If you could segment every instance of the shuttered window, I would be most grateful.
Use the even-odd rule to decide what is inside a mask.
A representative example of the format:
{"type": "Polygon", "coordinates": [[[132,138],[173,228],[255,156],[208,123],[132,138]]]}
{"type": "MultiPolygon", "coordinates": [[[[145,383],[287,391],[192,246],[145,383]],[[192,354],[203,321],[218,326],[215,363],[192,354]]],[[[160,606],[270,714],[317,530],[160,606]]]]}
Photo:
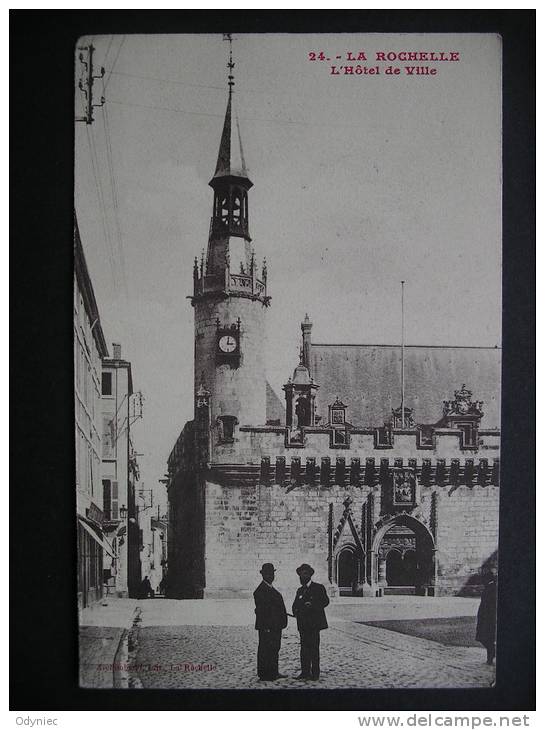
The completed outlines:
{"type": "Polygon", "coordinates": [[[106,521],[112,520],[111,513],[111,481],[107,479],[102,480],[103,490],[103,505],[104,517],[106,521]]]}
{"type": "Polygon", "coordinates": [[[111,481],[111,519],[115,520],[119,519],[118,498],[118,481],[111,481]]]}

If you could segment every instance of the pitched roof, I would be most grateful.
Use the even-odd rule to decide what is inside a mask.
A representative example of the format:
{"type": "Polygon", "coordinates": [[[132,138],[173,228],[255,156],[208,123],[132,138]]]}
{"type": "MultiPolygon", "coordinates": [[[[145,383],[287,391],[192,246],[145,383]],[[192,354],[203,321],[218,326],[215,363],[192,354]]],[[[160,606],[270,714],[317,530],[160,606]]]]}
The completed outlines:
{"type": "Polygon", "coordinates": [[[268,382],[266,382],[266,422],[277,421],[281,424],[285,424],[285,404],[278,396],[268,382]]]}
{"type": "MultiPolygon", "coordinates": [[[[377,427],[390,417],[392,409],[399,408],[401,399],[401,348],[396,345],[345,345],[311,344],[311,374],[319,388],[316,397],[317,413],[327,420],[328,408],[338,397],[347,405],[347,420],[358,427],[377,427]]],[[[481,428],[500,428],[500,392],[501,348],[469,347],[405,346],[405,405],[414,409],[413,416],[416,423],[436,423],[442,416],[443,400],[452,399],[455,391],[463,384],[472,391],[474,400],[482,400],[484,413],[481,423],[481,428]]]]}

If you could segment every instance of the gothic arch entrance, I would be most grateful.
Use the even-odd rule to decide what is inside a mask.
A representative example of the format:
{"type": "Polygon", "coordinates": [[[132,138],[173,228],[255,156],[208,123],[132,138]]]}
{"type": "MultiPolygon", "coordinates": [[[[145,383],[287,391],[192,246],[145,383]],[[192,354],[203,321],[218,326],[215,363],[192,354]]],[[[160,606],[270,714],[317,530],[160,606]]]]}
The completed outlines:
{"type": "Polygon", "coordinates": [[[417,519],[407,514],[401,514],[389,518],[382,522],[377,531],[373,543],[373,552],[374,558],[373,575],[375,583],[387,593],[411,593],[421,595],[434,594],[436,566],[435,561],[435,545],[433,537],[427,527],[417,519]]]}
{"type": "Polygon", "coordinates": [[[337,584],[339,588],[339,594],[342,596],[352,596],[357,594],[358,586],[360,582],[361,562],[354,546],[345,546],[339,552],[337,558],[337,584]]]}
{"type": "Polygon", "coordinates": [[[402,585],[403,577],[403,557],[401,552],[394,548],[387,553],[386,560],[386,582],[388,586],[395,586],[402,585]]]}

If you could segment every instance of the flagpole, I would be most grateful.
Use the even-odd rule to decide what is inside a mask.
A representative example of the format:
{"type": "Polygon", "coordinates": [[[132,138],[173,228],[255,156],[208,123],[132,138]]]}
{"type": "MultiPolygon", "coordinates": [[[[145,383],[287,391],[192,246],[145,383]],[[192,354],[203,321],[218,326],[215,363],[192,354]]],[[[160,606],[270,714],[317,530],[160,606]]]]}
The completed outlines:
{"type": "Polygon", "coordinates": [[[404,287],[405,281],[401,280],[401,285],[401,427],[405,428],[405,372],[404,349],[404,287]]]}

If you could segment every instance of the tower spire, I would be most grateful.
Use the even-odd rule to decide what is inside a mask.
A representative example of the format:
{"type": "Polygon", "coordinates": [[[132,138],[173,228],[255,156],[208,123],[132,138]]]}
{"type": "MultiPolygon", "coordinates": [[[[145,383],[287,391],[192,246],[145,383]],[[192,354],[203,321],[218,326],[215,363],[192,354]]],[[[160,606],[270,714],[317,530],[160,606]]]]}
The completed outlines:
{"type": "Polygon", "coordinates": [[[249,188],[252,184],[249,179],[244,156],[240,128],[237,116],[234,112],[233,93],[234,81],[234,70],[235,64],[232,53],[232,39],[231,34],[224,34],[223,39],[229,41],[229,59],[227,63],[228,75],[228,99],[218,157],[214,176],[210,182],[211,186],[216,179],[230,176],[245,179],[249,184],[249,188]]]}
{"type": "Polygon", "coordinates": [[[269,300],[266,289],[266,266],[260,280],[249,230],[249,209],[248,192],[253,185],[248,176],[242,146],[240,130],[234,109],[234,66],[231,34],[224,34],[223,39],[230,41],[227,65],[228,75],[227,80],[228,98],[215,172],[209,183],[214,193],[212,216],[210,224],[207,254],[194,287],[194,297],[215,295],[222,296],[234,294],[250,298],[268,306],[269,300]]]}

